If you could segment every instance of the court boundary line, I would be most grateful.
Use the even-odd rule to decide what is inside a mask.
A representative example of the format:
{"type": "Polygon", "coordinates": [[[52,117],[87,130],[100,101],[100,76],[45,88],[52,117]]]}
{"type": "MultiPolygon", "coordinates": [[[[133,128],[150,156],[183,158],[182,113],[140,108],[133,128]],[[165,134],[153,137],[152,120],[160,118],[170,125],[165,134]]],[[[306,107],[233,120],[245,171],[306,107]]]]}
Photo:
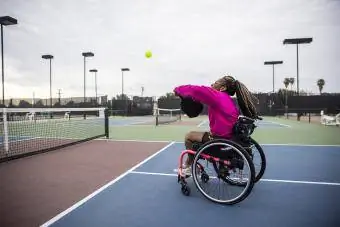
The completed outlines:
{"type": "MultiPolygon", "coordinates": [[[[325,182],[319,181],[321,182],[311,181],[307,181],[289,180],[271,179],[267,179],[263,178],[265,179],[260,179],[260,181],[269,182],[282,183],[286,183],[305,184],[321,185],[340,186],[340,181],[339,183],[333,182],[325,182]]],[[[161,176],[167,176],[176,177],[179,175],[177,174],[172,174],[153,172],[134,171],[131,171],[130,174],[148,175],[161,176]]]]}
{"type": "MultiPolygon", "coordinates": [[[[17,140],[9,140],[8,143],[10,144],[11,143],[24,141],[31,140],[35,139],[35,137],[30,137],[26,138],[17,140]]],[[[1,140],[0,145],[4,145],[4,142],[2,141],[1,140]]],[[[25,137],[23,136],[18,136],[21,137],[25,137]]],[[[13,135],[12,137],[14,137],[13,135]]]]}
{"type": "MultiPolygon", "coordinates": [[[[340,144],[337,145],[337,144],[324,145],[320,144],[274,144],[264,143],[260,143],[261,146],[296,146],[305,147],[303,146],[307,147],[311,146],[320,147],[340,147],[340,144]]],[[[184,144],[184,142],[175,141],[175,143],[182,144],[184,144]]]]}
{"type": "Polygon", "coordinates": [[[175,143],[171,142],[156,152],[134,166],[120,175],[101,187],[96,190],[84,198],[74,204],[65,210],[61,212],[46,222],[39,226],[41,227],[45,227],[49,226],[53,224],[85,203],[100,193],[120,180],[136,169],[150,160],[156,156],[170,147],[175,143]]]}
{"type": "MultiPolygon", "coordinates": [[[[292,126],[290,125],[279,123],[277,122],[264,120],[263,122],[264,124],[267,124],[265,123],[264,122],[267,122],[274,125],[278,125],[283,126],[288,128],[292,128],[292,126]]],[[[259,124],[261,124],[260,122],[259,124]]],[[[267,126],[263,126],[265,127],[267,126]]]]}
{"type": "Polygon", "coordinates": [[[262,146],[291,146],[295,147],[293,146],[300,147],[340,147],[340,144],[324,144],[326,145],[320,144],[259,144],[262,146]]]}
{"type": "Polygon", "coordinates": [[[115,142],[128,142],[145,143],[173,143],[171,142],[176,143],[176,141],[174,141],[168,140],[170,141],[162,140],[134,140],[130,139],[132,140],[126,139],[112,139],[108,138],[110,139],[104,138],[97,138],[99,139],[95,139],[100,141],[101,140],[115,142]]]}
{"type": "MultiPolygon", "coordinates": [[[[104,138],[99,138],[95,140],[103,140],[119,142],[132,142],[151,143],[169,143],[173,142],[176,144],[184,144],[184,142],[171,140],[167,141],[168,140],[140,140],[120,139],[116,139],[108,138],[110,139],[104,138]]],[[[281,144],[265,143],[260,143],[261,146],[293,146],[300,147],[340,147],[340,144],[299,144],[288,144],[290,143],[285,144],[281,144]]]]}
{"type": "MultiPolygon", "coordinates": [[[[125,122],[121,124],[120,123],[116,124],[116,122],[114,123],[109,123],[109,126],[112,127],[116,127],[123,126],[121,127],[134,126],[138,126],[153,125],[155,124],[153,119],[149,119],[151,120],[139,121],[137,121],[125,122]],[[151,124],[148,124],[149,123],[151,124]]],[[[121,121],[116,121],[119,122],[121,121]]]]}
{"type": "Polygon", "coordinates": [[[203,120],[202,122],[197,125],[197,127],[202,127],[202,125],[203,125],[209,120],[203,120]]]}

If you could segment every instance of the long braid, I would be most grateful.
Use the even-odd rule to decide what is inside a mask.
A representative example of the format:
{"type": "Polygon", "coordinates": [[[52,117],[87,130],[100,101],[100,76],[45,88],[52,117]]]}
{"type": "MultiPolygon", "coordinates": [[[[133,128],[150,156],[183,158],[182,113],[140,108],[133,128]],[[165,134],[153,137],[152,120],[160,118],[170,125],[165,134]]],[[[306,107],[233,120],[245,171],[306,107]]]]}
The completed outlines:
{"type": "Polygon", "coordinates": [[[239,105],[243,115],[248,116],[246,117],[254,118],[258,117],[255,105],[254,106],[254,101],[257,102],[257,98],[250,93],[250,92],[244,84],[238,81],[235,81],[236,88],[236,94],[239,105]]]}
{"type": "Polygon", "coordinates": [[[236,92],[237,101],[243,115],[251,118],[255,118],[258,116],[254,102],[258,102],[258,99],[250,93],[250,92],[244,84],[230,76],[225,76],[223,77],[226,87],[226,91],[229,95],[233,96],[236,92]]]}

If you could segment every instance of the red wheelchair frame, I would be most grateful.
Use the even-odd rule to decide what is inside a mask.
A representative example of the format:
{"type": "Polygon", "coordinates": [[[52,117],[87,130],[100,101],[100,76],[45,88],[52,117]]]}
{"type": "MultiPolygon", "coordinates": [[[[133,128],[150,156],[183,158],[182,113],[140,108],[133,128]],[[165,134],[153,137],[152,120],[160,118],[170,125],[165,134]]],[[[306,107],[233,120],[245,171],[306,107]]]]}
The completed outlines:
{"type": "MultiPolygon", "coordinates": [[[[182,151],[180,156],[179,159],[179,166],[178,171],[179,177],[181,177],[183,181],[186,177],[187,176],[183,176],[182,172],[183,160],[184,155],[188,154],[195,155],[196,153],[196,151],[190,150],[186,150],[182,151]]],[[[201,156],[203,159],[210,160],[217,162],[221,162],[221,159],[216,157],[210,156],[212,155],[201,154],[201,156]]],[[[223,160],[223,163],[226,165],[230,165],[230,161],[223,160]]],[[[199,162],[198,164],[199,168],[202,170],[204,169],[202,165],[199,162]]]]}

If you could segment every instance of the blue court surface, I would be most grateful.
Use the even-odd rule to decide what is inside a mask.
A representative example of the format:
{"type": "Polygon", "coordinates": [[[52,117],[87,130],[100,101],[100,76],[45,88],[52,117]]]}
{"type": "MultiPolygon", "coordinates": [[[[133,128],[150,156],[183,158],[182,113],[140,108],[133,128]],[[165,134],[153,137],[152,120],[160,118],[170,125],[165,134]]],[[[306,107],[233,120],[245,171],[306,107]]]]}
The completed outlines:
{"type": "Polygon", "coordinates": [[[193,226],[197,227],[218,226],[266,226],[271,227],[286,226],[309,226],[340,226],[340,146],[317,146],[263,145],[267,160],[267,169],[261,181],[256,184],[248,198],[233,206],[225,206],[210,202],[197,191],[191,179],[188,180],[193,193],[188,197],[183,195],[177,182],[177,174],[173,171],[177,167],[179,154],[184,148],[183,143],[171,143],[162,150],[141,163],[81,201],[47,222],[44,226],[113,226],[127,226],[131,227],[144,226],[170,227],[179,226],[193,226]]]}

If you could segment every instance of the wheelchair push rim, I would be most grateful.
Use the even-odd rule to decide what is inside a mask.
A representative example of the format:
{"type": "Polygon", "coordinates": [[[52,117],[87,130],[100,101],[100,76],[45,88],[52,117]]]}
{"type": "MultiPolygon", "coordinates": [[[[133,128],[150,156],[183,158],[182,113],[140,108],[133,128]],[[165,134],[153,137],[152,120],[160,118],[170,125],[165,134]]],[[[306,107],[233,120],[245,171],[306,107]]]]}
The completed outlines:
{"type": "MultiPolygon", "coordinates": [[[[194,158],[192,169],[192,174],[194,183],[196,187],[205,197],[211,201],[222,204],[230,205],[241,202],[243,200],[249,195],[254,185],[255,175],[255,171],[254,166],[249,155],[246,150],[238,146],[231,141],[227,140],[220,139],[216,140],[210,141],[203,145],[197,152],[194,158]],[[207,173],[200,168],[198,168],[199,164],[198,161],[202,160],[202,156],[205,156],[204,151],[213,146],[220,146],[224,147],[229,148],[228,152],[230,152],[230,149],[235,153],[244,161],[243,168],[248,168],[249,170],[247,183],[243,185],[244,189],[239,194],[232,198],[228,199],[220,199],[220,196],[214,196],[207,192],[203,185],[204,185],[210,186],[207,184],[211,183],[211,180],[207,180],[207,173]],[[203,184],[202,186],[199,182],[202,180],[203,184]]],[[[220,176],[212,178],[216,181],[226,187],[235,187],[220,176]]],[[[210,162],[208,161],[203,158],[204,162],[210,162]]],[[[214,164],[214,168],[216,172],[216,166],[214,164]]],[[[219,171],[218,175],[221,173],[219,171]]],[[[237,186],[236,188],[241,188],[237,186]]],[[[226,189],[229,190],[229,188],[226,189]]]]}
{"type": "Polygon", "coordinates": [[[255,183],[259,181],[262,177],[263,176],[266,169],[266,157],[262,148],[257,141],[256,141],[252,138],[250,138],[250,141],[252,149],[252,153],[257,153],[258,153],[260,160],[261,163],[260,164],[259,163],[260,167],[259,171],[256,170],[254,159],[253,160],[254,165],[255,169],[256,176],[255,177],[255,183]],[[254,148],[258,151],[254,152],[253,148],[254,148]]]}
{"type": "MultiPolygon", "coordinates": [[[[265,171],[266,167],[266,158],[264,152],[262,148],[254,139],[250,138],[250,142],[251,154],[247,153],[252,156],[250,156],[250,157],[254,166],[255,172],[255,176],[254,183],[257,183],[262,177],[265,171]],[[255,158],[257,160],[254,160],[255,155],[256,152],[258,157],[259,158],[255,158]],[[261,163],[257,163],[258,160],[261,163]],[[254,150],[255,148],[255,152],[254,150]]],[[[229,183],[234,185],[243,186],[247,183],[244,182],[237,182],[232,179],[234,178],[226,177],[225,180],[229,183]]]]}

